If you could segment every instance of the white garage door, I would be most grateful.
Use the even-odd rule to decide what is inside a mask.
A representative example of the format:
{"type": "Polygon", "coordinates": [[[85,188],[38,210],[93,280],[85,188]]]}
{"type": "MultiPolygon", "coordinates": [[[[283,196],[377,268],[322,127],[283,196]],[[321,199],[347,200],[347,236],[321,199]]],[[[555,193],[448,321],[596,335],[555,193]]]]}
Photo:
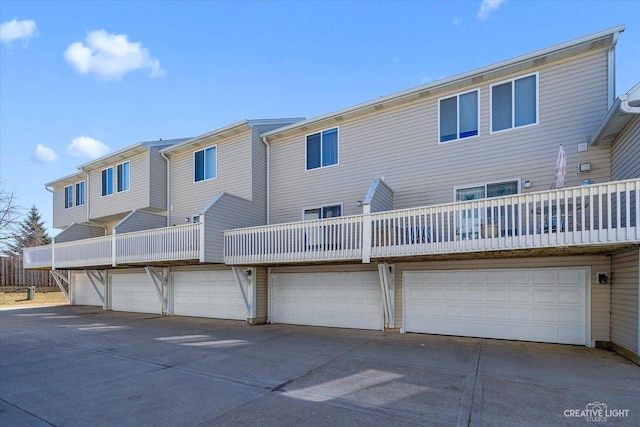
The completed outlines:
{"type": "Polygon", "coordinates": [[[383,317],[380,286],[377,272],[346,272],[344,273],[279,273],[271,275],[272,293],[271,322],[306,325],[381,330],[383,326],[383,317]]]}
{"type": "Polygon", "coordinates": [[[74,305],[79,305],[104,306],[96,291],[85,274],[73,274],[73,284],[72,297],[74,305]]]}
{"type": "Polygon", "coordinates": [[[196,271],[172,272],[172,278],[174,289],[174,314],[188,316],[243,320],[247,319],[247,309],[239,287],[238,287],[231,269],[222,271],[196,271]]]}
{"type": "Polygon", "coordinates": [[[415,332],[556,343],[588,345],[586,333],[586,283],[588,270],[584,268],[566,269],[527,269],[455,271],[427,271],[405,272],[403,276],[404,290],[404,329],[408,332],[415,332]]]}
{"type": "Polygon", "coordinates": [[[151,280],[146,273],[133,273],[131,274],[114,274],[110,275],[111,291],[111,308],[115,311],[120,311],[161,314],[162,310],[162,306],[154,286],[151,280]]]}

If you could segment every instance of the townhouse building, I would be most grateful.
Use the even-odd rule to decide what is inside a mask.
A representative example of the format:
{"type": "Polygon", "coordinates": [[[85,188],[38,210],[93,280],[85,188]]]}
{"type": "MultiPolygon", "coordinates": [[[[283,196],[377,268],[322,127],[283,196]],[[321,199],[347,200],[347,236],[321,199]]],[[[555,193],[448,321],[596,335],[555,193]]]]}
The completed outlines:
{"type": "Polygon", "coordinates": [[[95,210],[110,197],[102,193],[111,168],[117,194],[127,150],[81,166],[81,172],[53,182],[55,227],[67,227],[50,246],[29,249],[25,254],[28,267],[57,270],[72,269],[68,279],[71,303],[99,305],[106,309],[240,319],[255,323],[265,322],[467,336],[609,347],[640,361],[640,229],[636,223],[640,205],[640,85],[615,98],[615,47],[624,26],[614,28],[311,119],[248,120],[193,138],[156,146],[159,203],[146,199],[144,207],[127,200],[120,212],[95,210]],[[83,210],[74,204],[84,176],[89,196],[83,210]],[[88,246],[100,243],[106,248],[101,262],[89,258],[88,246]],[[71,248],[83,248],[70,262],[65,256],[71,248]]]}

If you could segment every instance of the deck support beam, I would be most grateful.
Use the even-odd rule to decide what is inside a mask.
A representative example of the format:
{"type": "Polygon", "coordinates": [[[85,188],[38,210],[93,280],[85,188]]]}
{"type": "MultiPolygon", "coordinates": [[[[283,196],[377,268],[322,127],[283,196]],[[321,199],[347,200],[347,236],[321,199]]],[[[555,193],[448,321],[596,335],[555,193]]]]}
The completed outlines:
{"type": "Polygon", "coordinates": [[[379,263],[378,267],[380,282],[382,296],[383,312],[384,312],[385,324],[387,328],[395,328],[395,306],[394,302],[395,280],[394,275],[396,266],[385,263],[379,263]]]}
{"type": "Polygon", "coordinates": [[[57,285],[60,289],[69,303],[71,303],[70,295],[68,289],[70,289],[70,279],[56,270],[51,270],[50,273],[57,285]],[[67,288],[64,287],[63,283],[67,283],[67,288]]]}
{"type": "Polygon", "coordinates": [[[240,290],[246,306],[248,319],[256,319],[256,287],[255,283],[256,273],[256,268],[248,268],[232,267],[234,276],[240,290]]]}
{"type": "Polygon", "coordinates": [[[166,267],[162,268],[162,272],[159,272],[157,268],[150,266],[143,267],[144,268],[152,283],[162,306],[162,315],[173,315],[170,302],[170,268],[166,267]]]}
{"type": "Polygon", "coordinates": [[[104,310],[110,309],[108,307],[108,275],[107,270],[102,271],[96,270],[89,270],[85,269],[84,272],[86,276],[92,285],[94,289],[98,295],[103,305],[104,310]]]}

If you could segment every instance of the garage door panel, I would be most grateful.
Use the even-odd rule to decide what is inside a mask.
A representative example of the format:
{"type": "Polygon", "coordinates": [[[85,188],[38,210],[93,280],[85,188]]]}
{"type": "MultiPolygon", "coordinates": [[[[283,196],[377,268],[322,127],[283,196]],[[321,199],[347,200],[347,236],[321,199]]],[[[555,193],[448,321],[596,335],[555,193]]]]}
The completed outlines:
{"type": "Polygon", "coordinates": [[[129,274],[114,274],[110,275],[111,291],[111,308],[115,311],[135,312],[146,313],[161,314],[162,310],[162,305],[153,284],[148,276],[144,273],[133,273],[129,274]]]}
{"type": "Polygon", "coordinates": [[[232,270],[210,270],[208,271],[177,271],[172,273],[174,310],[174,314],[178,315],[239,320],[247,320],[247,311],[242,294],[233,274],[232,270]]]}
{"type": "Polygon", "coordinates": [[[103,306],[103,304],[95,289],[85,274],[74,274],[73,293],[73,304],[76,305],[103,306]]]}
{"type": "Polygon", "coordinates": [[[382,329],[382,311],[381,296],[377,272],[359,272],[357,273],[279,273],[271,275],[272,289],[272,296],[271,319],[272,323],[284,323],[321,326],[329,326],[365,329],[382,329]]]}
{"type": "Polygon", "coordinates": [[[404,329],[408,332],[416,332],[549,342],[577,344],[586,344],[586,268],[568,269],[520,270],[478,270],[462,272],[458,271],[422,272],[406,272],[402,279],[411,278],[404,282],[404,329]],[[460,277],[465,277],[466,283],[460,283],[460,277]],[[431,282],[430,278],[437,278],[437,282],[431,282]]]}

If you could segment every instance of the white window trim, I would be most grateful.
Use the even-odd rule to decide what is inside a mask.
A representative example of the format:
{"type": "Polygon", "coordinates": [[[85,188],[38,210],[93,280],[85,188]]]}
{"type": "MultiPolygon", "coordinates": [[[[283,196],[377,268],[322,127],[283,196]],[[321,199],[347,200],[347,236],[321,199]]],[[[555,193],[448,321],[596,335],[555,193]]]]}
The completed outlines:
{"type": "Polygon", "coordinates": [[[504,183],[511,182],[517,182],[517,194],[521,194],[522,190],[521,185],[521,178],[512,178],[508,179],[503,179],[472,184],[455,186],[453,188],[453,202],[465,202],[456,200],[456,196],[457,190],[484,186],[485,192],[485,197],[479,200],[487,199],[486,194],[487,186],[494,184],[504,183]]]}
{"type": "Polygon", "coordinates": [[[321,205],[316,205],[302,208],[301,217],[302,215],[302,221],[305,221],[305,211],[316,209],[322,209],[327,207],[336,206],[340,206],[341,212],[341,216],[344,216],[344,207],[343,202],[338,202],[334,203],[325,203],[321,205]]]}
{"type": "Polygon", "coordinates": [[[86,203],[86,196],[87,198],[86,189],[86,185],[85,180],[81,180],[81,181],[75,183],[73,187],[74,191],[74,196],[76,196],[76,200],[74,200],[74,207],[84,206],[86,203]],[[81,183],[85,183],[83,190],[84,195],[82,204],[78,204],[77,199],[76,185],[77,186],[81,184],[81,183]]]}
{"type": "Polygon", "coordinates": [[[532,73],[516,77],[491,84],[489,88],[489,134],[497,134],[512,131],[518,129],[523,129],[538,125],[540,121],[539,108],[539,101],[540,83],[539,72],[532,73]],[[534,75],[536,76],[536,122],[529,124],[515,127],[515,86],[514,82],[517,80],[523,79],[534,75]],[[493,131],[492,127],[493,105],[492,101],[493,87],[509,82],[512,82],[512,115],[511,119],[512,126],[509,128],[496,131],[493,131]]]}
{"type": "Polygon", "coordinates": [[[129,160],[116,164],[114,168],[114,175],[115,173],[114,180],[114,193],[124,193],[130,191],[131,185],[131,164],[129,160]],[[118,166],[126,164],[127,163],[129,163],[129,188],[125,190],[118,191],[118,186],[119,180],[117,174],[118,166]]]}
{"type": "MultiPolygon", "coordinates": [[[[315,171],[318,170],[325,169],[337,166],[340,164],[340,131],[339,126],[334,126],[309,133],[304,135],[304,141],[305,153],[304,160],[305,172],[315,171]],[[333,164],[325,166],[322,166],[322,145],[321,147],[321,153],[320,166],[316,168],[310,169],[307,168],[307,137],[311,135],[320,134],[322,138],[322,133],[336,128],[337,134],[337,145],[338,143],[337,152],[337,162],[333,164]]],[[[322,144],[322,139],[321,143],[322,144]]]]}
{"type": "Polygon", "coordinates": [[[437,137],[438,141],[438,145],[442,145],[463,140],[470,140],[479,137],[481,134],[480,109],[481,97],[480,99],[481,93],[480,88],[474,89],[441,97],[437,99],[438,117],[438,132],[437,137]],[[463,95],[477,91],[477,115],[478,133],[475,135],[463,138],[459,138],[460,130],[460,104],[459,100],[461,95],[463,95]],[[456,138],[448,141],[440,141],[441,133],[440,107],[442,99],[443,100],[456,97],[457,101],[457,119],[456,138]]]}
{"type": "MultiPolygon", "coordinates": [[[[194,185],[199,183],[217,179],[218,175],[218,155],[217,144],[215,145],[208,146],[201,149],[195,150],[192,154],[192,178],[194,185]],[[196,161],[195,157],[196,153],[201,151],[205,151],[210,148],[215,148],[216,155],[215,158],[215,165],[216,175],[211,178],[205,178],[199,181],[196,181],[195,176],[196,161]]],[[[205,159],[206,162],[206,156],[205,159]]],[[[205,165],[202,166],[205,167],[205,165]]]]}
{"type": "Polygon", "coordinates": [[[63,187],[63,200],[64,204],[63,205],[65,210],[70,209],[71,209],[75,206],[74,203],[74,199],[73,195],[74,195],[75,188],[74,184],[71,184],[63,187]],[[67,206],[67,189],[71,187],[71,202],[70,206],[67,206]]]}
{"type": "Polygon", "coordinates": [[[116,173],[113,166],[111,166],[100,170],[102,171],[100,172],[101,190],[101,197],[108,197],[113,196],[116,192],[116,188],[114,188],[114,184],[117,177],[113,175],[116,173]],[[108,169],[112,169],[112,192],[107,194],[102,195],[102,172],[108,170],[108,169]]]}

